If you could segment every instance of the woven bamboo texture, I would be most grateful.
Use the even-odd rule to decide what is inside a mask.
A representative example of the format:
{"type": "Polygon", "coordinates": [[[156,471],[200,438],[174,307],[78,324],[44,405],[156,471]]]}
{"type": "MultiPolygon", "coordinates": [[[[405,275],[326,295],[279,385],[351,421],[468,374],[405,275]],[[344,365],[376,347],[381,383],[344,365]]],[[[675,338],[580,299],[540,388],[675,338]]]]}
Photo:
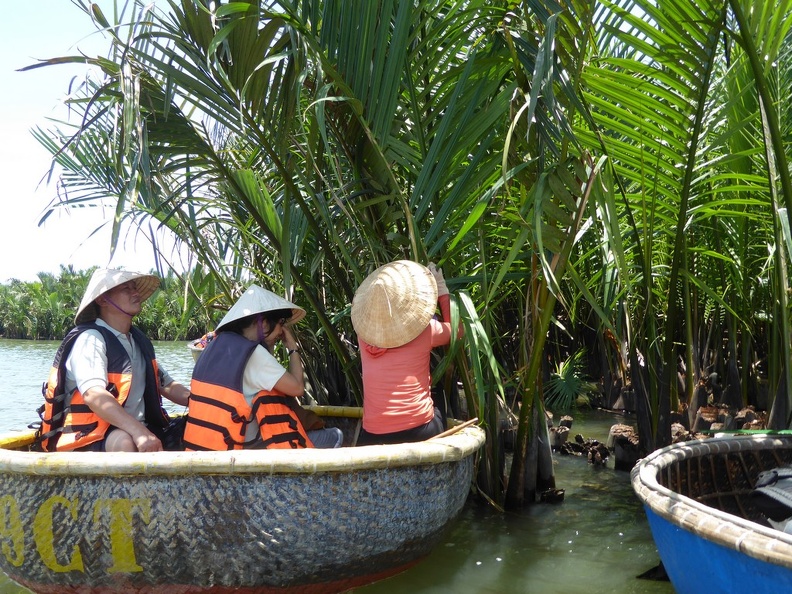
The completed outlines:
{"type": "Polygon", "coordinates": [[[416,562],[431,550],[465,502],[472,479],[474,456],[485,440],[482,429],[468,426],[454,435],[426,442],[388,446],[347,447],[334,450],[275,450],[224,452],[167,452],[144,454],[43,453],[0,449],[0,564],[9,577],[39,592],[198,592],[202,591],[297,592],[333,592],[366,582],[366,576],[382,577],[416,562]]]}
{"type": "Polygon", "coordinates": [[[641,501],[656,514],[683,529],[707,540],[741,552],[762,561],[792,569],[792,536],[770,527],[749,496],[761,471],[792,464],[792,438],[754,435],[717,438],[680,443],[656,451],[640,462],[632,471],[632,486],[641,501]]]}

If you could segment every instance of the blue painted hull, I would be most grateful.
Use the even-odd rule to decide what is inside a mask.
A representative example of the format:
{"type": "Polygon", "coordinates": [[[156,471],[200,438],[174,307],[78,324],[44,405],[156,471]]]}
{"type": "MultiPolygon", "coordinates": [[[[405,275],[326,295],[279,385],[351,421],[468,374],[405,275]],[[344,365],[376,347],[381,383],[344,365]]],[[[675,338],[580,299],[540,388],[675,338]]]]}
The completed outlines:
{"type": "Polygon", "coordinates": [[[776,435],[751,435],[708,439],[679,443],[651,453],[632,469],[632,487],[643,504],[661,560],[677,594],[698,594],[740,592],[776,594],[792,592],[792,535],[773,529],[752,495],[759,472],[782,466],[792,466],[792,437],[776,435]]]}
{"type": "Polygon", "coordinates": [[[792,571],[788,568],[755,559],[745,554],[718,544],[686,530],[664,519],[645,507],[653,537],[664,566],[677,594],[697,594],[739,592],[754,594],[778,594],[792,592],[792,571]]]}

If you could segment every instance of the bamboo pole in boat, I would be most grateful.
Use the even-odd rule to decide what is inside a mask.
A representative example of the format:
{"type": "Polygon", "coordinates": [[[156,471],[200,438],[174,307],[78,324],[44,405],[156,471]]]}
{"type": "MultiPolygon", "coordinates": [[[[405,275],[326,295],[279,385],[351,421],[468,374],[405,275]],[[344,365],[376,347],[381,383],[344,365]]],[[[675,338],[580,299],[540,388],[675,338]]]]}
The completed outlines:
{"type": "Polygon", "coordinates": [[[476,417],[474,418],[459,424],[443,432],[428,439],[427,441],[444,437],[451,435],[457,432],[478,422],[478,418],[476,417]]]}

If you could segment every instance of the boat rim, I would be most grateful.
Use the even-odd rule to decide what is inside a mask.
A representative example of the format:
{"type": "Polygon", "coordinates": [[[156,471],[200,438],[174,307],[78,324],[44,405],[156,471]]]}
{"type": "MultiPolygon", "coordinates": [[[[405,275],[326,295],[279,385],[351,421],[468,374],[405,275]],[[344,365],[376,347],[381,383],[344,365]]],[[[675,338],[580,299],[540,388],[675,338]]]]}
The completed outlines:
{"type": "Polygon", "coordinates": [[[659,473],[673,463],[707,454],[720,454],[739,451],[746,452],[790,443],[790,439],[782,439],[768,434],[720,437],[676,443],[653,452],[639,462],[631,472],[631,480],[634,491],[643,504],[654,513],[673,524],[709,540],[761,560],[792,567],[792,535],[722,511],[678,493],[660,484],[657,479],[659,473]]]}
{"type": "MultiPolygon", "coordinates": [[[[473,425],[467,426],[452,434],[420,442],[385,445],[351,446],[334,449],[309,448],[305,449],[238,450],[234,451],[122,453],[62,452],[45,453],[10,449],[32,441],[33,431],[0,435],[0,474],[20,474],[49,476],[142,475],[312,474],[319,473],[385,469],[458,462],[477,452],[484,443],[485,435],[483,428],[473,425]]],[[[334,416],[354,416],[354,408],[315,407],[318,413],[334,416]]]]}

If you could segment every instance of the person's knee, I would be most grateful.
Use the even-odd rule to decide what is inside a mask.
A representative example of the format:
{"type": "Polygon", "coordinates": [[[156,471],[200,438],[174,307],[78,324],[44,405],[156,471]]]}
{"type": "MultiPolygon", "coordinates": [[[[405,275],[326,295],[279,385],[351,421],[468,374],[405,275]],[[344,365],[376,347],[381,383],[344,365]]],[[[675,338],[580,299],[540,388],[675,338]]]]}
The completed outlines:
{"type": "Polygon", "coordinates": [[[330,428],[325,428],[308,432],[308,436],[315,448],[328,449],[332,449],[340,447],[343,445],[343,432],[338,428],[332,427],[330,428]]]}
{"type": "Polygon", "coordinates": [[[131,436],[123,430],[115,429],[106,437],[105,444],[105,452],[136,452],[137,448],[131,436]]]}
{"type": "Polygon", "coordinates": [[[335,435],[336,441],[332,448],[340,448],[343,444],[344,435],[341,429],[335,427],[330,429],[335,435]]]}

